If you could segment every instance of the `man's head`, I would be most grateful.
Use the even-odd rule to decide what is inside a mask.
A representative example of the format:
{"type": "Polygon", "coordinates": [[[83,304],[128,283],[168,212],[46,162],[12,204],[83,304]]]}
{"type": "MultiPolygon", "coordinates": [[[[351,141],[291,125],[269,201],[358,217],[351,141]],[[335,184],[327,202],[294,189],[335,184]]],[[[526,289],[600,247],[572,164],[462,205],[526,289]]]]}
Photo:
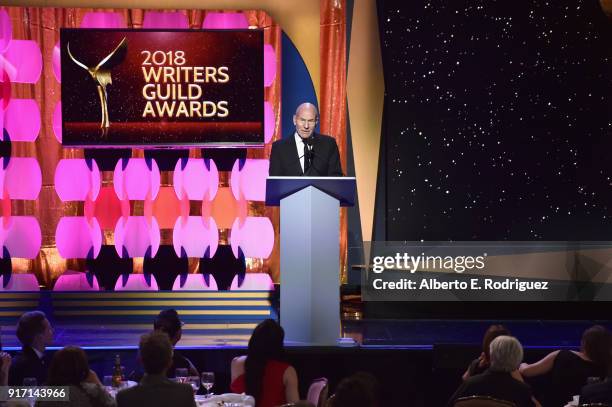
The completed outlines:
{"type": "Polygon", "coordinates": [[[154,322],[154,328],[155,330],[163,332],[167,334],[173,346],[181,339],[182,333],[182,326],[183,324],[180,320],[177,312],[173,309],[168,309],[160,312],[154,322]]]}
{"type": "Polygon", "coordinates": [[[40,311],[31,311],[23,314],[19,319],[16,331],[17,337],[24,347],[31,347],[44,352],[45,347],[53,343],[53,330],[44,313],[40,311]]]}
{"type": "Polygon", "coordinates": [[[318,121],[318,110],[313,104],[309,103],[303,103],[298,106],[295,113],[293,117],[293,122],[296,128],[296,131],[300,137],[305,138],[310,137],[313,133],[315,128],[318,121]]]}
{"type": "Polygon", "coordinates": [[[523,350],[522,346],[518,340],[511,336],[503,335],[495,338],[490,345],[490,370],[501,372],[512,372],[518,368],[523,358],[523,350]]]}
{"type": "Polygon", "coordinates": [[[166,370],[171,366],[172,362],[173,350],[172,345],[168,336],[166,333],[159,331],[151,331],[153,332],[141,336],[139,347],[139,354],[146,373],[149,374],[165,374],[166,370]]]}

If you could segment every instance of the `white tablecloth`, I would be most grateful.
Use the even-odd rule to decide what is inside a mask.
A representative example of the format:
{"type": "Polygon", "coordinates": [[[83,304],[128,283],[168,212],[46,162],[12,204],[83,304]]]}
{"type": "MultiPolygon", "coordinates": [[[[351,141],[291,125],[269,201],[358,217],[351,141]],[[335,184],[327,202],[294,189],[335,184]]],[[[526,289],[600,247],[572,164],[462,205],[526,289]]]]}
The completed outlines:
{"type": "Polygon", "coordinates": [[[229,393],[219,395],[214,395],[210,397],[206,398],[205,396],[196,396],[196,403],[198,407],[255,407],[255,401],[253,397],[248,395],[229,393]]]}

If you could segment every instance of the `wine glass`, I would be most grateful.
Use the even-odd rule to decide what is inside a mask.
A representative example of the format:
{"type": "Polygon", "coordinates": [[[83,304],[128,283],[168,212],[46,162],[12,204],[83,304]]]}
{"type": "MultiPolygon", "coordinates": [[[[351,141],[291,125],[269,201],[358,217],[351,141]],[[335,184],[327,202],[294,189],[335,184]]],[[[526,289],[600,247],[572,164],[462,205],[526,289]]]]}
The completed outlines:
{"type": "Polygon", "coordinates": [[[194,394],[195,395],[200,386],[200,378],[197,376],[189,376],[187,379],[188,382],[192,387],[194,394]]]}
{"type": "Polygon", "coordinates": [[[175,376],[177,379],[179,383],[186,383],[188,374],[188,369],[186,368],[177,368],[175,371],[175,376]]]}
{"type": "Polygon", "coordinates": [[[215,381],[215,377],[214,372],[202,372],[201,375],[201,382],[207,392],[206,395],[209,396],[210,394],[210,390],[211,390],[213,386],[215,381]]]}

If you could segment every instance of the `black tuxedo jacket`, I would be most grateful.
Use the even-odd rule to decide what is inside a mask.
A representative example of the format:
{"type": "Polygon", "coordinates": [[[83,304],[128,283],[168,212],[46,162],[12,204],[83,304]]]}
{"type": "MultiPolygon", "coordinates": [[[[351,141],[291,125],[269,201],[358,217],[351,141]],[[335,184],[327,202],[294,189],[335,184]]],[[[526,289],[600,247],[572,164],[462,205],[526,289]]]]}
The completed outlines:
{"type": "Polygon", "coordinates": [[[303,171],[300,162],[294,134],[277,141],[273,143],[271,152],[269,172],[269,176],[343,176],[340,162],[339,151],[335,139],[329,136],[314,133],[311,135],[313,145],[312,149],[313,157],[312,164],[305,175],[303,171]]]}
{"type": "Polygon", "coordinates": [[[117,407],[133,407],[137,406],[158,407],[165,407],[169,406],[176,407],[196,407],[192,387],[188,384],[174,382],[161,375],[145,375],[138,385],[118,392],[116,396],[117,407]]]}
{"type": "Polygon", "coordinates": [[[42,386],[46,382],[48,365],[45,355],[41,360],[31,347],[24,347],[21,353],[16,356],[12,361],[9,372],[9,386],[22,386],[24,377],[25,378],[33,377],[37,379],[37,385],[42,386]]]}

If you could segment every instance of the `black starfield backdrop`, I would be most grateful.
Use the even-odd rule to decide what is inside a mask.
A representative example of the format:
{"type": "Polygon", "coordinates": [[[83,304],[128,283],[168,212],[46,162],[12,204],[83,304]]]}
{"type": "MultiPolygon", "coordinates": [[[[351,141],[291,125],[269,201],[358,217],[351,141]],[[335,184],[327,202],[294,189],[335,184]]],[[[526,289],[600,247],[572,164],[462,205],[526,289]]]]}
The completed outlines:
{"type": "Polygon", "coordinates": [[[499,240],[610,241],[612,236],[612,20],[605,16],[597,0],[446,1],[442,0],[386,1],[378,2],[386,89],[384,134],[387,158],[387,241],[499,240]]]}
{"type": "Polygon", "coordinates": [[[63,144],[69,146],[115,146],[138,145],[162,146],[185,145],[263,145],[263,130],[263,30],[237,30],[221,31],[183,30],[172,31],[138,30],[61,29],[63,144]]]}

